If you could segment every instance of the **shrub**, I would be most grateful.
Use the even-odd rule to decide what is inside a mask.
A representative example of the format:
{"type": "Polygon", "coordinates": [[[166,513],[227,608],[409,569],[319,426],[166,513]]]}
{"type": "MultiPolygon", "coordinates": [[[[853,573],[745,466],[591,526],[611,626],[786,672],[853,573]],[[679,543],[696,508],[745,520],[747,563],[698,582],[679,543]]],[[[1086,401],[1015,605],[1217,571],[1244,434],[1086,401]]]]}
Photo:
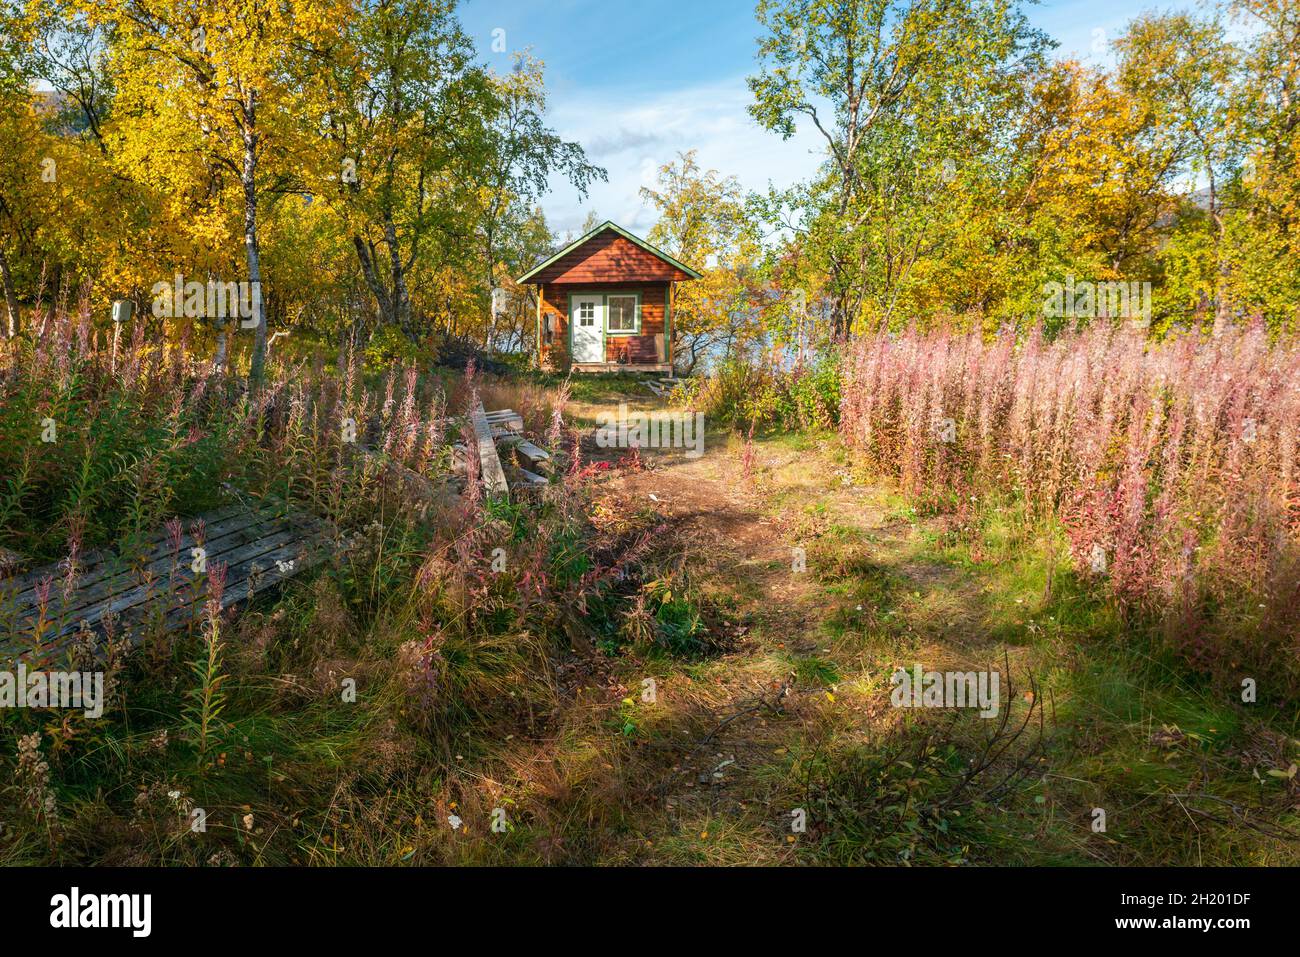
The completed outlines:
{"type": "Polygon", "coordinates": [[[840,402],[840,363],[834,351],[828,351],[806,364],[801,363],[785,369],[770,365],[755,365],[740,359],[726,360],[707,376],[691,381],[685,388],[682,401],[718,422],[743,426],[799,428],[834,428],[838,422],[840,402]]]}

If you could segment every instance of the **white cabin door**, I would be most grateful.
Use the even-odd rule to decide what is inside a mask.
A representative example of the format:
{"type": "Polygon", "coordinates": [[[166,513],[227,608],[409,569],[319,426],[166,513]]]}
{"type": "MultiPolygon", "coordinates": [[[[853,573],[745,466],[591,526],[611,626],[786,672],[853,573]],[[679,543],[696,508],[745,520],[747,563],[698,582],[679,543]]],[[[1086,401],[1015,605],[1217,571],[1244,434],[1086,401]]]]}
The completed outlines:
{"type": "Polygon", "coordinates": [[[603,306],[603,298],[598,295],[573,296],[571,318],[572,360],[577,363],[596,363],[605,361],[603,306]]]}

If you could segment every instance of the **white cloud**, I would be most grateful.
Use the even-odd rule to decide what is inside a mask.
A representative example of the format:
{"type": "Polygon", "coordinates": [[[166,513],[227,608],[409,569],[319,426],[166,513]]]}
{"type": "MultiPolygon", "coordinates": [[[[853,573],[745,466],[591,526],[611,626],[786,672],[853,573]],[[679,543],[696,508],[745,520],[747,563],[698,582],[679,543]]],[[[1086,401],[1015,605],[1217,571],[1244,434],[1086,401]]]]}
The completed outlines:
{"type": "Polygon", "coordinates": [[[590,160],[608,169],[609,183],[595,183],[584,205],[568,182],[552,181],[553,190],[542,202],[552,229],[560,233],[579,229],[589,210],[643,235],[655,222],[655,211],[641,202],[639,188],[654,185],[659,167],[676,159],[678,153],[696,149],[699,166],[735,176],[745,190],[765,190],[769,182],[784,187],[811,176],[823,156],[821,135],[802,128],[789,142],[760,128],[745,112],[752,99],[742,76],[733,80],[666,92],[652,92],[640,99],[625,92],[585,93],[569,97],[554,96],[547,122],[567,140],[575,140],[587,148],[590,160]]]}

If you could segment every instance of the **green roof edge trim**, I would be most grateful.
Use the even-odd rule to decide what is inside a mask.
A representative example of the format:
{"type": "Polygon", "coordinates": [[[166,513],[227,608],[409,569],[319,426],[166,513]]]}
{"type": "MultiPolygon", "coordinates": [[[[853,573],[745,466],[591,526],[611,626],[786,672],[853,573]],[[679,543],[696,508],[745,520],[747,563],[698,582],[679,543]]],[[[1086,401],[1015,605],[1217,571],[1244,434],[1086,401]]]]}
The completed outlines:
{"type": "Polygon", "coordinates": [[[535,275],[587,242],[606,229],[612,229],[619,235],[646,251],[686,273],[694,279],[702,279],[702,274],[629,232],[611,221],[606,221],[567,246],[519,278],[516,282],[522,284],[527,282],[535,275]]]}

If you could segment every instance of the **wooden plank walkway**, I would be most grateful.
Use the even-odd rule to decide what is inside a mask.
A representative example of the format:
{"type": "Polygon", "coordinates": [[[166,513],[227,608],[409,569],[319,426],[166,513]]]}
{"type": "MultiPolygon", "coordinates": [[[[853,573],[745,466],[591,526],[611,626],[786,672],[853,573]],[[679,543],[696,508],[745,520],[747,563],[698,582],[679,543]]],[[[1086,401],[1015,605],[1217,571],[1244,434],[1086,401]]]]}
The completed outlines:
{"type": "Polygon", "coordinates": [[[327,556],[334,534],[331,525],[316,517],[264,507],[229,506],[183,522],[179,544],[164,525],[139,542],[89,553],[80,560],[76,578],[65,592],[66,569],[58,563],[0,582],[0,662],[9,657],[58,654],[84,626],[101,636],[111,619],[116,636],[129,635],[137,642],[143,629],[169,632],[184,629],[203,616],[209,596],[207,572],[218,564],[227,567],[221,607],[227,609],[319,564],[327,556]],[[197,564],[194,549],[202,547],[202,562],[197,564]]]}

